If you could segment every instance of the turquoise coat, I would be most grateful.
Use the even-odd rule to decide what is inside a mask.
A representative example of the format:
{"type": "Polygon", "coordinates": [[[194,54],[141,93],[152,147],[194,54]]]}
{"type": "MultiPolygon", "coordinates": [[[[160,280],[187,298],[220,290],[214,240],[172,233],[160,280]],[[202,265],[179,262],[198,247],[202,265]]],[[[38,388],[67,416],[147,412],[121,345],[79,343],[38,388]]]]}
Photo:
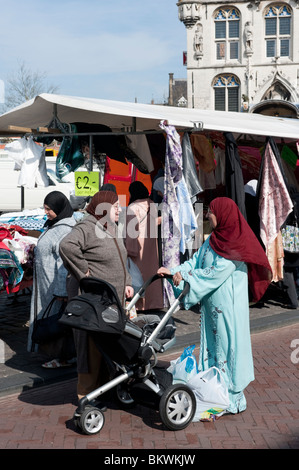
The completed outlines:
{"type": "MultiPolygon", "coordinates": [[[[200,302],[201,318],[201,337],[199,359],[199,369],[205,370],[212,366],[218,367],[222,372],[230,393],[237,394],[245,389],[248,384],[254,379],[254,370],[251,346],[249,319],[249,309],[247,265],[243,262],[232,261],[217,255],[210,246],[209,237],[191,259],[171,270],[172,274],[180,270],[183,279],[190,283],[190,291],[183,300],[186,310],[200,302]]],[[[184,285],[182,281],[178,287],[173,287],[176,297],[181,292],[184,285]]]]}

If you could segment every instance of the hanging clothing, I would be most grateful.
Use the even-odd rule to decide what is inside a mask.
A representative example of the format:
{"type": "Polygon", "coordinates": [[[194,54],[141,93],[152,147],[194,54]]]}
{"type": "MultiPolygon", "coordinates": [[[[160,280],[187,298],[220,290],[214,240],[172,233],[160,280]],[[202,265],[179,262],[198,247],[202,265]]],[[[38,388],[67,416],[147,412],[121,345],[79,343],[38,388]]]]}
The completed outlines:
{"type": "Polygon", "coordinates": [[[210,140],[205,135],[199,134],[191,134],[190,141],[194,157],[195,157],[198,163],[199,170],[197,179],[202,190],[203,191],[210,189],[216,189],[215,170],[216,166],[212,144],[210,140]]]}
{"type": "Polygon", "coordinates": [[[18,185],[27,188],[33,188],[37,185],[38,186],[46,187],[49,186],[49,179],[47,173],[45,157],[45,148],[42,146],[34,142],[32,137],[27,138],[23,137],[10,143],[5,146],[5,150],[10,158],[12,158],[15,162],[15,170],[20,170],[20,173],[18,181],[18,185]]]}
{"type": "Polygon", "coordinates": [[[129,135],[124,137],[128,146],[140,159],[145,165],[147,169],[147,172],[150,173],[154,170],[154,167],[152,157],[150,151],[148,142],[145,135],[129,135]]]}
{"type": "Polygon", "coordinates": [[[210,172],[215,170],[216,165],[214,159],[214,153],[212,145],[209,139],[205,135],[201,134],[191,134],[190,139],[191,144],[193,151],[193,153],[198,162],[200,169],[206,173],[210,173],[210,172]]]}
{"type": "Polygon", "coordinates": [[[184,254],[189,244],[192,240],[192,236],[197,228],[197,223],[195,215],[186,184],[183,176],[181,180],[178,184],[176,188],[177,198],[179,203],[180,209],[180,231],[181,235],[180,240],[180,253],[184,254]]]}
{"type": "Polygon", "coordinates": [[[250,227],[253,231],[262,246],[264,247],[262,241],[260,237],[260,227],[259,208],[258,199],[256,195],[256,191],[258,180],[251,180],[244,186],[245,194],[245,202],[247,218],[247,221],[250,227]]]}
{"type": "Polygon", "coordinates": [[[4,243],[1,243],[0,252],[0,290],[5,289],[8,294],[14,289],[16,285],[20,283],[23,277],[23,270],[20,264],[18,259],[13,252],[6,247],[4,243]]]}
{"type": "Polygon", "coordinates": [[[214,149],[214,154],[216,163],[215,174],[215,181],[216,185],[221,185],[225,186],[225,153],[224,149],[220,148],[219,146],[215,146],[214,149]]]}
{"type": "Polygon", "coordinates": [[[241,161],[236,143],[232,133],[224,133],[226,142],[225,145],[225,165],[226,187],[226,193],[227,197],[231,198],[237,205],[243,216],[247,219],[246,212],[245,203],[244,182],[243,177],[242,166],[241,161]]]}
{"type": "Polygon", "coordinates": [[[260,233],[261,239],[265,247],[266,253],[270,261],[275,263],[272,266],[273,272],[280,272],[276,265],[276,261],[277,257],[270,256],[270,253],[277,252],[276,248],[271,246],[279,235],[281,227],[293,209],[293,203],[290,197],[280,159],[278,149],[272,139],[267,139],[266,145],[262,161],[258,183],[257,192],[259,203],[260,229],[260,233]]]}
{"type": "MultiPolygon", "coordinates": [[[[162,245],[162,265],[169,268],[174,265],[179,264],[180,260],[180,218],[179,214],[180,210],[176,192],[176,187],[182,178],[182,150],[180,141],[180,137],[174,126],[170,126],[161,121],[160,128],[165,131],[167,136],[166,147],[164,177],[164,195],[162,207],[162,225],[161,229],[162,245]]],[[[164,283],[164,306],[170,305],[175,301],[173,292],[169,283],[164,283]]]]}
{"type": "Polygon", "coordinates": [[[278,234],[274,241],[269,245],[267,251],[267,255],[272,271],[272,281],[277,282],[282,280],[284,276],[284,254],[281,231],[278,234]]]}
{"type": "Polygon", "coordinates": [[[183,174],[192,205],[196,200],[196,196],[203,191],[203,189],[199,182],[191,144],[188,132],[185,132],[182,141],[182,154],[183,170],[183,174]]]}

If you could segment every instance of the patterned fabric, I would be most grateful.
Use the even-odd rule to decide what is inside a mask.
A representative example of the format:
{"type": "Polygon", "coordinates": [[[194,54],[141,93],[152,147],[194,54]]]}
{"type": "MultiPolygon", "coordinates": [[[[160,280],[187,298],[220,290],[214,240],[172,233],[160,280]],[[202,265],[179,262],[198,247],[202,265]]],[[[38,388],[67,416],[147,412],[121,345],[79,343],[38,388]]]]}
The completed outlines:
{"type": "Polygon", "coordinates": [[[45,223],[47,219],[46,215],[26,216],[21,215],[17,216],[8,216],[2,215],[4,216],[0,216],[0,224],[3,225],[18,225],[24,229],[27,230],[34,230],[43,231],[43,228],[45,223]]]}
{"type": "Polygon", "coordinates": [[[5,249],[0,249],[0,290],[5,289],[9,292],[9,289],[13,288],[19,283],[20,283],[23,277],[23,270],[17,258],[14,253],[9,250],[5,249]]]}
{"type": "Polygon", "coordinates": [[[271,147],[270,142],[269,141],[265,149],[264,160],[264,165],[262,177],[260,184],[259,210],[260,222],[260,234],[267,253],[267,247],[274,242],[279,232],[281,227],[291,212],[293,207],[292,201],[290,197],[285,183],[275,156],[271,147]]]}
{"type": "MultiPolygon", "coordinates": [[[[164,195],[162,207],[162,225],[161,229],[162,243],[162,265],[169,268],[180,263],[180,219],[179,212],[180,208],[176,192],[176,187],[182,178],[182,152],[179,135],[173,126],[168,126],[162,121],[159,126],[167,133],[164,177],[164,195]]],[[[164,287],[164,305],[172,304],[175,299],[170,284],[165,282],[164,287]]]]}
{"type": "Polygon", "coordinates": [[[283,246],[285,250],[294,253],[298,253],[299,251],[299,230],[297,226],[286,225],[282,230],[282,234],[283,246]]]}

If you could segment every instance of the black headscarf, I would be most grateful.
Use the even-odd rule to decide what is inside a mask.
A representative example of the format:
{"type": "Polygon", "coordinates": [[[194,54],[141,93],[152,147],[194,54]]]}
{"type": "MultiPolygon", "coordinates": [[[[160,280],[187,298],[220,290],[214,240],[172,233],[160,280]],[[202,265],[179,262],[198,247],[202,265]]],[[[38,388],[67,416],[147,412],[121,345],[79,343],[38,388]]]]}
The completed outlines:
{"type": "Polygon", "coordinates": [[[47,220],[44,227],[51,227],[59,221],[63,219],[71,217],[73,214],[73,210],[68,199],[62,192],[58,191],[53,191],[48,193],[44,200],[44,204],[48,206],[51,210],[55,211],[53,212],[58,216],[51,220],[47,220]]]}
{"type": "Polygon", "coordinates": [[[99,191],[111,191],[117,194],[117,191],[115,185],[111,183],[106,183],[102,185],[99,191]]]}
{"type": "Polygon", "coordinates": [[[149,197],[149,193],[147,188],[146,187],[143,183],[139,181],[134,181],[136,182],[131,183],[129,187],[130,197],[130,199],[129,204],[130,204],[136,200],[139,199],[145,199],[149,197]]]}

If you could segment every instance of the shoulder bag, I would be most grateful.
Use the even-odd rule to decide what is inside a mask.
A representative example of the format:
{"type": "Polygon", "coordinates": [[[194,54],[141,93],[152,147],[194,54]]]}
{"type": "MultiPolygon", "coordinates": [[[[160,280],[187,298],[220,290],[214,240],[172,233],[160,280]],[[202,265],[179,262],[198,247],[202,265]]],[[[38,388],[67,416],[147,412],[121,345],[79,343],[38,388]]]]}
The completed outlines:
{"type": "Polygon", "coordinates": [[[32,335],[32,342],[36,344],[46,344],[52,342],[61,337],[65,336],[68,328],[57,321],[61,318],[66,306],[66,302],[62,302],[61,308],[57,314],[51,315],[50,314],[54,304],[57,300],[55,296],[54,296],[43,313],[42,318],[34,320],[33,330],[32,335]]]}

